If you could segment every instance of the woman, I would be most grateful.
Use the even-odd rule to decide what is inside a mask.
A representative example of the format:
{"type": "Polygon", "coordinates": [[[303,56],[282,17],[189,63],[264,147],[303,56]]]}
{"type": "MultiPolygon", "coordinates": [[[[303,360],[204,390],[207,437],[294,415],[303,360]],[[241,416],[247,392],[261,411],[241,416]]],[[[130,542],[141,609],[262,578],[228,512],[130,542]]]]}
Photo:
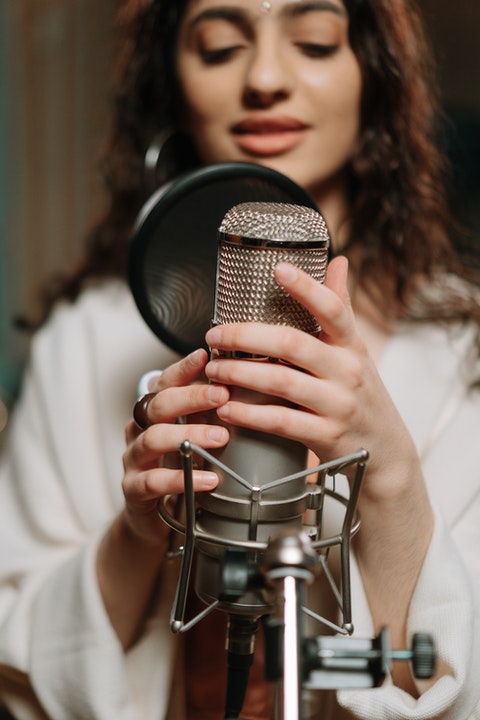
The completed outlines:
{"type": "MultiPolygon", "coordinates": [[[[231,423],[266,430],[301,441],[324,462],[365,446],[371,457],[359,505],[363,526],[356,541],[352,583],[355,627],[360,636],[370,636],[387,624],[395,647],[404,647],[415,630],[433,632],[439,662],[435,678],[420,686],[402,663],[381,689],[339,693],[339,705],[322,693],[312,717],[468,719],[480,713],[478,598],[478,469],[475,428],[479,425],[478,366],[479,305],[466,284],[448,279],[461,274],[448,240],[440,159],[434,145],[434,109],[426,84],[425,50],[417,16],[404,0],[330,0],[318,2],[280,0],[167,0],[125,4],[133,29],[123,61],[115,124],[106,172],[112,190],[110,211],[94,232],[85,267],[64,290],[65,295],[83,290],[74,304],[60,304],[37,337],[2,472],[2,609],[0,653],[3,698],[19,718],[220,718],[223,699],[223,618],[212,616],[181,644],[167,628],[177,570],[163,561],[169,533],[155,512],[158,497],[183,490],[182,475],[162,461],[186,436],[204,448],[221,448],[229,438],[225,429],[204,423],[206,410],[231,423]],[[287,264],[276,268],[277,281],[317,317],[323,332],[318,339],[292,329],[246,324],[215,328],[206,335],[210,347],[264,353],[290,362],[272,367],[224,359],[210,362],[202,349],[180,360],[145,330],[122,280],[124,246],[136,214],[148,191],[141,158],[157,133],[172,124],[192,142],[191,163],[246,159],[280,170],[309,190],[328,220],[335,255],[324,287],[287,264]],[[122,448],[122,427],[131,413],[138,377],[155,366],[165,370],[150,381],[145,431],[129,420],[126,430],[127,448],[122,448]],[[283,397],[286,407],[238,405],[228,393],[233,384],[283,397]],[[85,289],[86,279],[103,276],[120,278],[85,289]]],[[[271,700],[256,663],[243,714],[256,719],[271,717],[271,700]]],[[[196,490],[213,489],[218,477],[208,470],[194,471],[196,490]]]]}

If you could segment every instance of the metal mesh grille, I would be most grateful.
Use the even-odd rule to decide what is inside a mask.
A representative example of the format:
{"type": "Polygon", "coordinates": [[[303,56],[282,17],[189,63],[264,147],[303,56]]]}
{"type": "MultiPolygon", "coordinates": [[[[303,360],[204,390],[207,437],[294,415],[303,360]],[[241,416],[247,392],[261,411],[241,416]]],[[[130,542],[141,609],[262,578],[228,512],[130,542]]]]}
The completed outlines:
{"type": "Polygon", "coordinates": [[[323,216],[317,211],[311,208],[286,203],[252,202],[237,205],[227,212],[220,227],[220,232],[252,238],[263,238],[267,240],[276,240],[298,242],[329,241],[329,233],[323,216]]]}
{"type": "Polygon", "coordinates": [[[290,262],[303,270],[320,282],[324,282],[327,262],[328,234],[324,220],[318,212],[301,206],[273,203],[245,203],[232,209],[225,217],[220,230],[233,235],[242,236],[240,245],[224,240],[219,243],[214,324],[254,321],[292,326],[314,334],[320,329],[315,318],[276,284],[273,271],[280,261],[290,262]],[[259,247],[258,242],[249,246],[248,237],[257,240],[263,239],[280,242],[280,247],[259,247]],[[301,243],[303,247],[288,247],[288,242],[301,243]],[[318,247],[318,240],[325,240],[323,247],[318,247]]]}

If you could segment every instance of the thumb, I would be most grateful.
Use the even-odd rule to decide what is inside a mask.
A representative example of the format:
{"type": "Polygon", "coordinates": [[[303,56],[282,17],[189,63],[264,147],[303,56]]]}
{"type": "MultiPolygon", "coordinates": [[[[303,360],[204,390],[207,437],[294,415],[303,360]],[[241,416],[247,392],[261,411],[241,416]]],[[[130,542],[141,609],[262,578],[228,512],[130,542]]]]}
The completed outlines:
{"type": "Polygon", "coordinates": [[[330,261],[327,270],[325,282],[325,286],[334,292],[346,305],[351,306],[350,296],[348,290],[348,272],[349,266],[348,259],[344,256],[337,256],[330,261]]]}

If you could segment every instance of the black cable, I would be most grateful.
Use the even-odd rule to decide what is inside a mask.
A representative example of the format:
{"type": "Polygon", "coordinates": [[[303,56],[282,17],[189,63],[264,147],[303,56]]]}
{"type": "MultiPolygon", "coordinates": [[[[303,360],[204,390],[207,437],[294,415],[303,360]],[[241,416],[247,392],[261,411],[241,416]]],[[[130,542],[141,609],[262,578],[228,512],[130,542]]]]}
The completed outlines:
{"type": "Polygon", "coordinates": [[[255,639],[258,626],[258,619],[247,616],[237,615],[229,615],[227,638],[227,682],[224,720],[239,720],[243,706],[248,685],[249,674],[254,658],[255,639]]]}

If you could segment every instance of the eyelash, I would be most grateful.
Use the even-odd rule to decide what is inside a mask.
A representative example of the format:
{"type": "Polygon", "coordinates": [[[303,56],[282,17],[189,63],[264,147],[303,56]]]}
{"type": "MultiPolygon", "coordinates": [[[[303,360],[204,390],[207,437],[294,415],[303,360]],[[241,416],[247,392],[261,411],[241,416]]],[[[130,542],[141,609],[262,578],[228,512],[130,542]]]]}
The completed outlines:
{"type": "MultiPolygon", "coordinates": [[[[205,50],[201,52],[201,57],[203,62],[208,65],[220,64],[227,61],[237,50],[241,49],[241,46],[234,46],[210,51],[205,50]]],[[[301,49],[304,54],[311,58],[325,58],[334,54],[338,50],[338,45],[321,45],[313,43],[297,43],[297,47],[301,49]]]]}
{"type": "Polygon", "coordinates": [[[239,49],[239,46],[235,46],[231,47],[215,50],[209,51],[201,51],[201,58],[204,63],[210,65],[220,64],[228,60],[232,56],[235,51],[239,49]]]}
{"type": "Polygon", "coordinates": [[[298,43],[298,47],[308,56],[312,58],[323,58],[328,57],[332,55],[337,51],[338,47],[337,45],[321,45],[313,43],[298,43]]]}

